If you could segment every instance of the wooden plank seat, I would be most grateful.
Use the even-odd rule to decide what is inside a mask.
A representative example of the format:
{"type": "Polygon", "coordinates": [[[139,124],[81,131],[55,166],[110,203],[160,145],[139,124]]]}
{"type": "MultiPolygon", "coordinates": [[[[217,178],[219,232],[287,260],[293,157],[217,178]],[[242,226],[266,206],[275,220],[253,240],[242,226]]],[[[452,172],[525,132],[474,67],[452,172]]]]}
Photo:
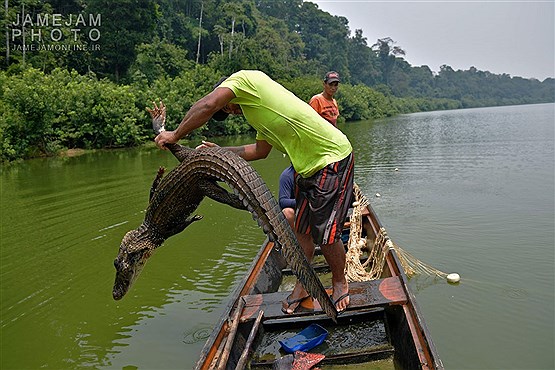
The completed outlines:
{"type": "MultiPolygon", "coordinates": [[[[386,306],[405,304],[407,301],[407,297],[402,285],[401,280],[397,276],[365,282],[354,282],[349,284],[350,302],[347,312],[352,311],[362,310],[386,306]]],[[[301,307],[292,315],[286,315],[281,311],[282,303],[290,293],[289,291],[279,292],[243,296],[245,304],[241,317],[241,321],[255,319],[259,311],[264,310],[264,320],[298,316],[319,314],[323,313],[319,304],[315,299],[311,308],[309,301],[304,301],[301,307]]]]}

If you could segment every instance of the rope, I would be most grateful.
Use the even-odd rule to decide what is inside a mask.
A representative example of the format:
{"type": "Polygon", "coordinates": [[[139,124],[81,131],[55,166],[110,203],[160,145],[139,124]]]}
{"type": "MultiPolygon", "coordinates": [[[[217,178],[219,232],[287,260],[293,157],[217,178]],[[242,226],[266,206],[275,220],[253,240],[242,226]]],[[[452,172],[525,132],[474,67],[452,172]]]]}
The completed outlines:
{"type": "Polygon", "coordinates": [[[353,212],[350,218],[350,231],[346,259],[345,276],[349,282],[374,280],[380,278],[385,264],[385,257],[389,249],[393,249],[397,254],[404,270],[407,276],[411,277],[417,274],[423,274],[431,276],[436,276],[445,278],[447,274],[421,261],[391,241],[385,229],[381,228],[372,247],[368,248],[368,243],[367,239],[362,237],[362,213],[369,202],[356,183],[354,186],[354,193],[356,201],[353,204],[353,212]],[[361,257],[369,249],[368,260],[361,264],[361,257]]]}

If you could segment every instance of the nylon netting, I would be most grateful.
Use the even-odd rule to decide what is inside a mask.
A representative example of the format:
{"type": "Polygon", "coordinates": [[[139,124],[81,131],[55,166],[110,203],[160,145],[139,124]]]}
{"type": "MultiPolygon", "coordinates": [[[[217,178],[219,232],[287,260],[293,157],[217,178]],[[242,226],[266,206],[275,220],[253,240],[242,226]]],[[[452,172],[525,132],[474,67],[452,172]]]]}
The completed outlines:
{"type": "Polygon", "coordinates": [[[406,274],[410,277],[417,274],[423,274],[445,278],[447,274],[421,261],[391,241],[385,229],[381,228],[372,246],[367,245],[370,243],[367,239],[362,237],[362,215],[364,210],[369,203],[367,197],[361,192],[359,187],[355,183],[354,188],[355,201],[353,204],[353,210],[350,220],[350,232],[346,257],[345,274],[349,282],[358,281],[366,281],[380,278],[384,267],[386,254],[391,249],[395,250],[404,269],[406,274]],[[365,253],[368,253],[368,257],[365,262],[360,262],[365,253]]]}

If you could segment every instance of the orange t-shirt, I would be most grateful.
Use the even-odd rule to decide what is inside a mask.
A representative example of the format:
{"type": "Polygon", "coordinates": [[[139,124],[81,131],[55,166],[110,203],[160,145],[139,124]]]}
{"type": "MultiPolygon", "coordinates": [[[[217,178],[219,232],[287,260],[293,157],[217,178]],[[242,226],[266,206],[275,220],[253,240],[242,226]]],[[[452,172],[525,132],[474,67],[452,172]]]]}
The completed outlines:
{"type": "Polygon", "coordinates": [[[339,115],[339,111],[337,103],[335,99],[330,100],[326,99],[320,92],[320,94],[314,95],[309,102],[309,105],[324,118],[333,125],[336,126],[337,124],[337,118],[339,115]]]}

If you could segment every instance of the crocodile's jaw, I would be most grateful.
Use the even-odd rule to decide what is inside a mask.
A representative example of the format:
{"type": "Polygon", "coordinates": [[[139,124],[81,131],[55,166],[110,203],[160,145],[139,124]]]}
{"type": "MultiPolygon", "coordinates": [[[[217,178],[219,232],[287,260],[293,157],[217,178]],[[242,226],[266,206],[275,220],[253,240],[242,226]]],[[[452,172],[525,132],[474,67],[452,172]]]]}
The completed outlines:
{"type": "Polygon", "coordinates": [[[120,271],[116,270],[116,276],[112,293],[114,300],[120,300],[129,290],[132,285],[138,277],[144,266],[146,260],[145,258],[143,263],[137,264],[133,266],[120,271]]]}
{"type": "Polygon", "coordinates": [[[150,243],[139,246],[135,237],[137,236],[137,231],[133,230],[126,234],[120,246],[119,252],[114,262],[114,265],[116,269],[116,275],[112,293],[114,300],[120,300],[127,293],[134,282],[137,279],[148,259],[152,254],[155,247],[150,243]]]}

